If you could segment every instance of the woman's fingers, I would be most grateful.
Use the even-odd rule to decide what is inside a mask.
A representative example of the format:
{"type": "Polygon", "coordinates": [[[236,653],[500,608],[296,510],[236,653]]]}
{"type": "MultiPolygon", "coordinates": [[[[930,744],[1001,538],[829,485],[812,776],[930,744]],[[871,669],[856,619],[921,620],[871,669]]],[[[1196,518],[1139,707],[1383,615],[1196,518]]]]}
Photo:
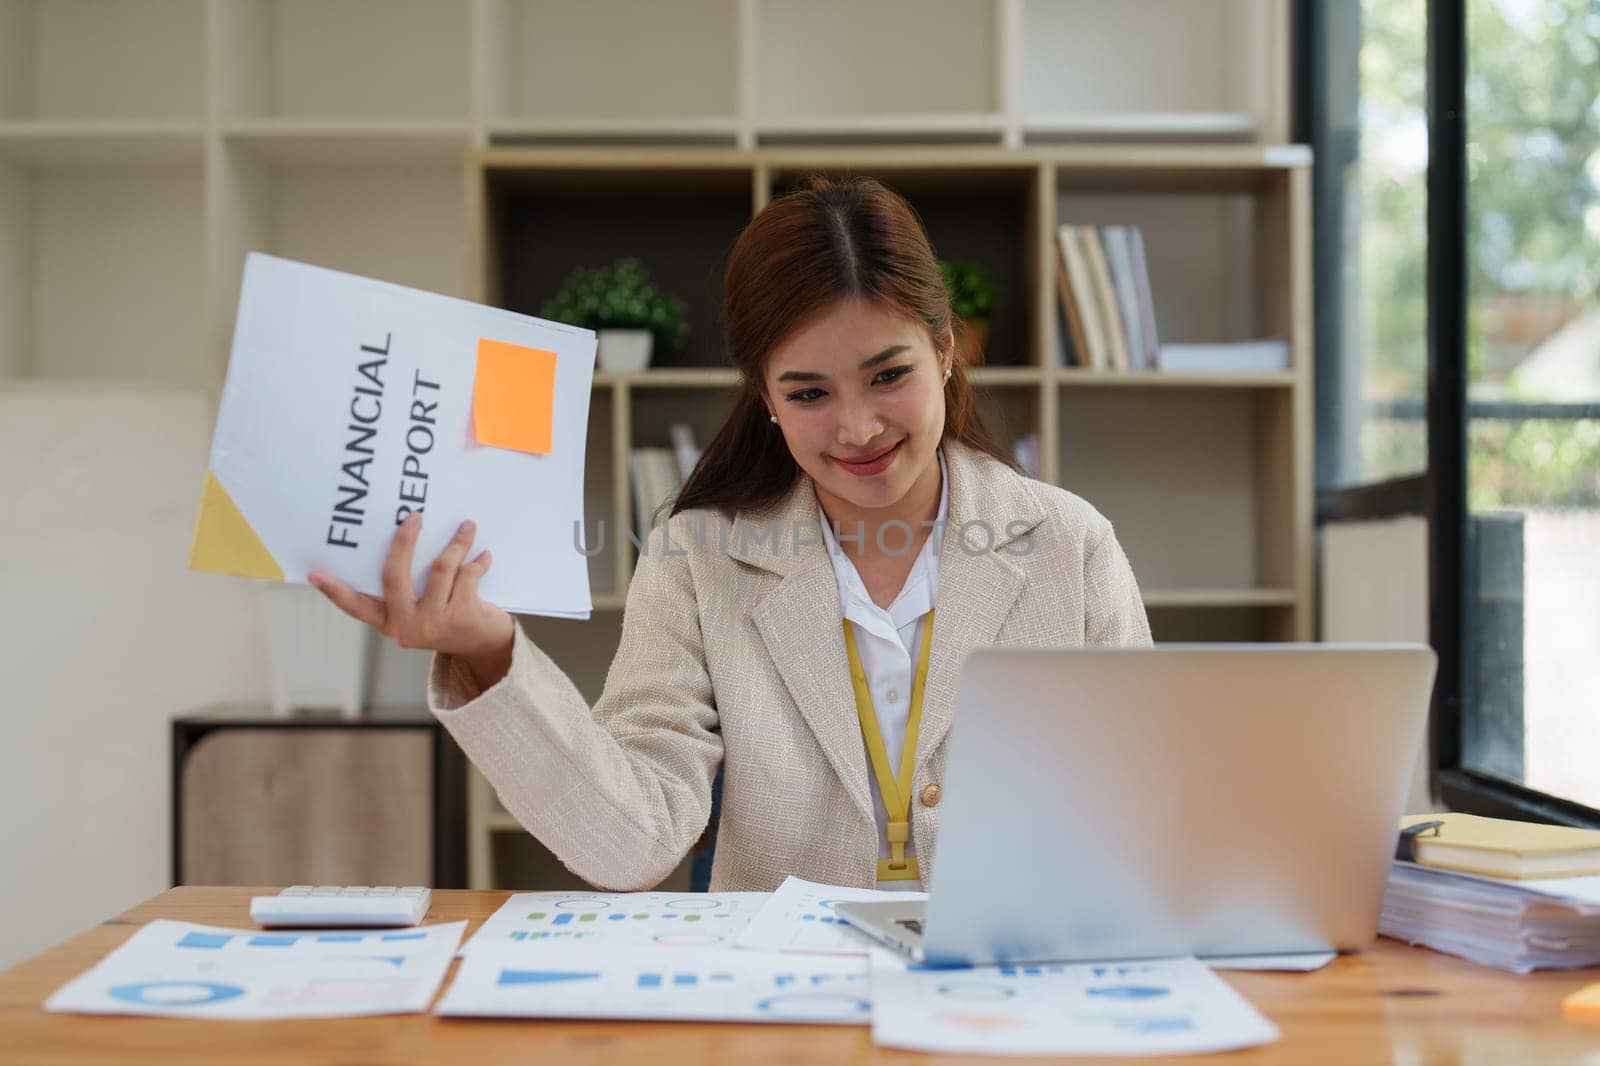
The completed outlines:
{"type": "Polygon", "coordinates": [[[489,550],[484,550],[469,563],[460,568],[455,580],[451,598],[453,604],[468,605],[476,598],[479,581],[491,564],[491,556],[489,550]]]}
{"type": "Polygon", "coordinates": [[[314,572],[308,575],[308,582],[347,614],[382,631],[388,619],[388,612],[383,600],[360,593],[336,579],[314,572]]]}
{"type": "Polygon", "coordinates": [[[457,573],[471,546],[476,530],[475,523],[469,520],[462,523],[455,534],[433,563],[428,578],[428,583],[420,605],[425,614],[435,615],[442,612],[450,600],[452,589],[457,579],[457,573]]]}
{"type": "Polygon", "coordinates": [[[422,524],[422,514],[414,510],[397,528],[381,573],[382,586],[389,616],[402,631],[409,626],[417,605],[411,574],[415,546],[422,524]]]}

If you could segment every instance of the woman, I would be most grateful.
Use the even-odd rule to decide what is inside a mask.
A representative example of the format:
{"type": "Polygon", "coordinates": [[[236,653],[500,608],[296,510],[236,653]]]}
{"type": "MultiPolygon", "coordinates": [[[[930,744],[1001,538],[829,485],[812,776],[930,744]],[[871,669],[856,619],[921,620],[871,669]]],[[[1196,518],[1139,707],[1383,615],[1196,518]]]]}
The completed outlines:
{"type": "Polygon", "coordinates": [[[1024,477],[984,428],[963,368],[954,361],[950,310],[936,258],[906,201],[872,179],[814,180],[765,208],[737,238],[725,275],[726,346],[742,380],[732,411],[639,558],[629,589],[619,649],[595,708],[505,612],[475,596],[490,553],[466,561],[474,531],[467,522],[436,560],[419,601],[409,579],[420,515],[398,528],[384,574],[384,598],[364,597],[319,573],[310,577],[337,605],[407,647],[434,648],[428,703],[519,821],[586,882],[618,891],[651,888],[675,868],[707,827],[718,768],[724,771],[712,890],[773,890],[788,874],[837,885],[925,888],[934,857],[941,781],[960,665],[970,649],[986,645],[1149,644],[1149,628],[1133,574],[1107,520],[1072,493],[1024,477]]]}

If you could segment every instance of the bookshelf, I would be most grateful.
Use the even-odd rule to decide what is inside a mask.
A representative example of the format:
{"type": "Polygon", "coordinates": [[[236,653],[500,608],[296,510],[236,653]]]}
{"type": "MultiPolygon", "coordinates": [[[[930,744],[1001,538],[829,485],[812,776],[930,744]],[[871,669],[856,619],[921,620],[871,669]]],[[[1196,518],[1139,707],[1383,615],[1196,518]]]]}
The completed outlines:
{"type": "MultiPolygon", "coordinates": [[[[629,449],[667,444],[667,424],[686,419],[704,444],[736,382],[720,356],[717,311],[723,257],[739,228],[772,197],[810,170],[871,172],[905,193],[923,216],[940,255],[984,260],[1005,292],[976,381],[989,423],[1007,440],[1037,433],[1042,477],[1081,493],[1113,518],[1141,580],[1158,640],[1306,640],[1313,634],[1309,154],[1288,140],[1290,0],[660,0],[119,0],[0,0],[0,385],[220,389],[245,251],[254,249],[533,312],[572,268],[635,253],[691,307],[691,342],[639,374],[597,374],[591,403],[585,493],[590,527],[630,520],[629,449]],[[1145,236],[1163,341],[1224,341],[1271,335],[1289,338],[1290,369],[1256,374],[1107,373],[1059,365],[1052,233],[1062,223],[1136,223],[1145,236]]],[[[523,620],[592,700],[601,691],[634,562],[633,547],[615,534],[589,564],[597,614],[589,623],[523,620]]],[[[474,773],[471,844],[476,885],[527,868],[529,848],[474,773]]],[[[415,654],[383,647],[376,669],[393,678],[415,677],[415,654]]]]}

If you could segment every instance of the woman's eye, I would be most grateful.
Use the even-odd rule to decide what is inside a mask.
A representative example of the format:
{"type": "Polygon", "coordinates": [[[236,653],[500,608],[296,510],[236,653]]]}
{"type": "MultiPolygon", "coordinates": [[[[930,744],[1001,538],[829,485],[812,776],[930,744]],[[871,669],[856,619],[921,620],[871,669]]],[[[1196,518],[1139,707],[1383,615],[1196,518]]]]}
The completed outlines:
{"type": "MultiPolygon", "coordinates": [[[[898,380],[906,374],[911,372],[911,367],[902,366],[881,372],[875,379],[875,383],[888,384],[898,380]]],[[[810,403],[820,399],[823,390],[817,389],[808,389],[789,394],[788,398],[792,401],[803,403],[810,403]]]]}

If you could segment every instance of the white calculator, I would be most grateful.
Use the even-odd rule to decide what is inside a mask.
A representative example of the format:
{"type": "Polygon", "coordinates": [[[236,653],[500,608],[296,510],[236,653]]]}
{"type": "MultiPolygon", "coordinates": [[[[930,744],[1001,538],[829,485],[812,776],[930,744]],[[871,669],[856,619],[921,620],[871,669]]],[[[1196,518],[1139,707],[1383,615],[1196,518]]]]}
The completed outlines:
{"type": "Polygon", "coordinates": [[[431,900],[431,890],[421,886],[323,886],[297,885],[285,889],[277,895],[252,897],[250,916],[263,927],[356,927],[415,926],[426,916],[431,900]]]}

